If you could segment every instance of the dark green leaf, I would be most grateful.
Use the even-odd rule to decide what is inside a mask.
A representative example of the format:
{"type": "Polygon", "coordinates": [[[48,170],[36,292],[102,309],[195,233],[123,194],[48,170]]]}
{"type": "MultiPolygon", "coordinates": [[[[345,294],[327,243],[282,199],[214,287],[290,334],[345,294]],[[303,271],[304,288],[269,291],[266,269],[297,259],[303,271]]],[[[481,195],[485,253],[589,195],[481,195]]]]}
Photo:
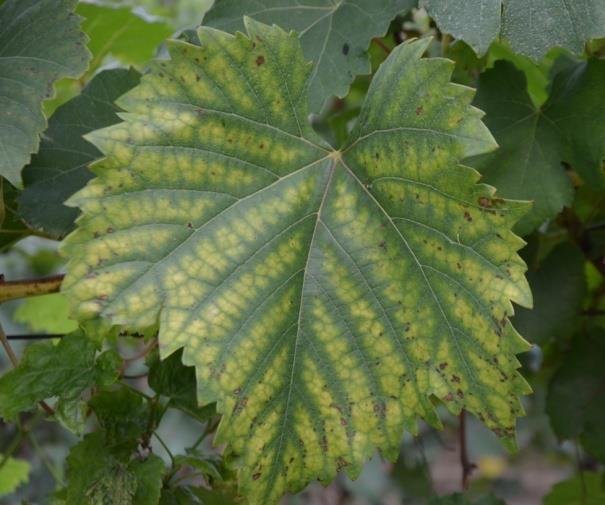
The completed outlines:
{"type": "Polygon", "coordinates": [[[305,58],[313,62],[314,67],[309,84],[309,103],[311,111],[318,112],[326,100],[334,95],[341,97],[346,95],[355,76],[370,73],[367,50],[373,37],[385,35],[391,20],[398,14],[410,9],[416,4],[416,0],[344,0],[337,2],[330,0],[317,0],[308,4],[302,4],[297,0],[218,0],[204,18],[204,24],[229,32],[244,31],[243,16],[247,15],[266,24],[276,24],[286,30],[293,30],[298,33],[305,58]]]}
{"type": "Polygon", "coordinates": [[[447,496],[436,497],[430,500],[429,505],[506,505],[504,501],[495,497],[494,495],[487,495],[477,500],[472,500],[463,494],[461,493],[457,493],[447,496]]]}
{"type": "Polygon", "coordinates": [[[605,424],[605,404],[603,400],[605,388],[605,333],[601,331],[577,336],[572,342],[572,349],[565,354],[565,359],[553,377],[549,387],[546,406],[546,410],[555,433],[561,440],[579,437],[585,449],[605,463],[605,433],[602,428],[605,424]]]}
{"type": "Polygon", "coordinates": [[[157,393],[170,398],[169,406],[176,408],[201,421],[207,421],[217,413],[214,403],[201,407],[198,406],[196,392],[196,380],[194,367],[182,365],[182,350],[179,350],[161,362],[157,354],[153,355],[149,370],[148,379],[149,386],[157,393]]]}
{"type": "Polygon", "coordinates": [[[21,184],[21,170],[29,161],[30,155],[38,150],[40,133],[47,127],[41,104],[43,100],[52,96],[54,81],[62,77],[77,77],[86,70],[90,56],[85,46],[85,35],[79,30],[80,19],[72,12],[77,0],[6,0],[0,7],[0,174],[17,186],[21,184]]]}
{"type": "Polygon", "coordinates": [[[534,343],[543,344],[552,339],[564,338],[575,330],[579,311],[586,288],[584,269],[584,257],[580,251],[569,243],[565,243],[555,248],[536,270],[530,270],[527,275],[534,298],[534,306],[532,311],[521,307],[516,308],[513,323],[518,331],[534,343]]]}
{"type": "Polygon", "coordinates": [[[17,210],[17,199],[19,192],[4,178],[0,177],[0,253],[6,250],[16,242],[32,233],[19,216],[17,210]]]}
{"type": "Polygon", "coordinates": [[[556,484],[544,499],[544,505],[603,505],[605,502],[605,490],[604,477],[602,474],[590,472],[584,472],[565,481],[556,484]]]}
{"type": "Polygon", "coordinates": [[[525,75],[508,61],[497,61],[494,67],[480,76],[475,105],[486,112],[485,121],[501,147],[496,151],[473,159],[470,163],[483,173],[485,182],[496,186],[503,197],[533,201],[532,210],[520,221],[514,230],[523,235],[529,233],[545,221],[555,216],[564,205],[570,205],[573,198],[572,184],[562,165],[561,134],[548,117],[548,101],[543,110],[536,109],[527,92],[525,75]]]}
{"type": "Polygon", "coordinates": [[[132,505],[153,505],[159,502],[163,482],[162,479],[165,472],[165,466],[161,458],[152,454],[144,461],[131,463],[132,470],[137,479],[137,487],[136,492],[133,498],[132,505]]]}
{"type": "Polygon", "coordinates": [[[100,151],[81,137],[95,129],[119,122],[117,113],[120,109],[113,103],[116,99],[138,83],[140,76],[135,70],[115,69],[101,72],[85,87],[82,93],[59,108],[51,118],[38,154],[32,157],[31,164],[24,169],[23,174],[25,189],[19,199],[19,209],[24,219],[33,227],[39,229],[56,238],[62,237],[71,230],[78,213],[76,209],[67,207],[62,203],[85,184],[93,176],[87,169],[88,164],[100,156],[100,151]]]}

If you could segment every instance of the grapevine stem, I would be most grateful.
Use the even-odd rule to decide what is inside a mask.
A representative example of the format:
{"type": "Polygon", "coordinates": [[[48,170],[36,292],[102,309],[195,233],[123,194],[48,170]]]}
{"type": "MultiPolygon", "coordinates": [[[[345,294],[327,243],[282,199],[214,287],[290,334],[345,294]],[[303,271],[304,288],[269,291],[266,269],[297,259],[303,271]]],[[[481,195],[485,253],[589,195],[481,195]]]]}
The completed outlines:
{"type": "Polygon", "coordinates": [[[459,416],[459,433],[460,455],[460,461],[462,469],[462,489],[465,490],[468,488],[468,481],[473,471],[476,467],[476,465],[470,461],[468,457],[466,435],[466,411],[462,410],[459,416]]]}
{"type": "Polygon", "coordinates": [[[14,281],[6,281],[0,277],[0,303],[15,299],[41,295],[52,293],[59,291],[64,275],[56,275],[50,277],[34,279],[25,279],[14,281]]]}

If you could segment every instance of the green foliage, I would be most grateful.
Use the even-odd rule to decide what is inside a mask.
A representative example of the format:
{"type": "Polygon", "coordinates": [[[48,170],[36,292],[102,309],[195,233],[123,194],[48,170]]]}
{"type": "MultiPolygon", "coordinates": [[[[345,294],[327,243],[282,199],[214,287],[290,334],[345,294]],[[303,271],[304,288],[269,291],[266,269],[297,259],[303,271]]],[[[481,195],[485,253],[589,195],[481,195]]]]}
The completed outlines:
{"type": "Polygon", "coordinates": [[[6,456],[0,453],[0,462],[2,463],[0,467],[0,497],[13,493],[17,488],[27,482],[29,478],[30,465],[27,461],[6,456]]]}
{"type": "Polygon", "coordinates": [[[601,331],[594,331],[588,334],[577,336],[569,353],[567,353],[564,361],[554,375],[549,386],[546,408],[556,435],[562,439],[579,438],[586,451],[605,462],[605,435],[603,428],[605,421],[605,404],[602,400],[605,383],[605,370],[603,365],[605,357],[605,334],[601,331]]]}
{"type": "Polygon", "coordinates": [[[79,29],[80,19],[72,12],[77,0],[6,0],[0,7],[0,130],[2,137],[0,153],[0,174],[16,186],[21,185],[21,168],[29,162],[31,154],[38,150],[39,136],[48,124],[40,106],[43,100],[53,95],[53,82],[62,77],[79,77],[86,69],[90,55],[85,46],[85,36],[79,29]]]}
{"type": "Polygon", "coordinates": [[[456,493],[452,495],[440,497],[436,497],[430,500],[429,505],[506,505],[504,501],[497,498],[492,495],[487,495],[477,500],[471,500],[461,493],[456,493]]]}
{"type": "Polygon", "coordinates": [[[143,66],[154,55],[157,48],[172,32],[172,27],[161,21],[151,21],[140,16],[128,8],[119,8],[89,3],[79,3],[76,12],[84,18],[82,29],[90,39],[88,47],[92,53],[91,69],[97,69],[109,55],[125,64],[130,65],[143,66]]]}
{"type": "Polygon", "coordinates": [[[605,87],[605,75],[601,71],[605,66],[605,62],[593,60],[589,62],[574,63],[561,70],[553,79],[550,97],[542,107],[536,109],[527,92],[525,75],[508,62],[498,61],[493,68],[483,73],[479,79],[476,105],[486,111],[486,122],[501,147],[493,153],[474,159],[471,163],[483,173],[486,182],[495,185],[505,197],[531,200],[534,204],[531,211],[520,223],[516,229],[520,234],[527,234],[545,221],[555,216],[565,205],[569,206],[573,199],[572,182],[561,162],[568,162],[588,184],[601,184],[603,171],[601,167],[604,156],[601,125],[593,125],[590,114],[595,111],[600,111],[605,104],[604,94],[593,91],[605,87]],[[585,108],[577,108],[572,114],[567,104],[585,97],[585,108]],[[581,158],[574,154],[580,145],[585,147],[581,158]]]}
{"type": "Polygon", "coordinates": [[[605,492],[604,475],[593,472],[583,472],[582,474],[556,484],[544,500],[544,505],[601,505],[605,500],[605,492]]]}
{"type": "Polygon", "coordinates": [[[530,269],[527,276],[531,287],[534,299],[533,311],[523,308],[517,308],[513,323],[516,329],[533,343],[544,344],[553,340],[563,339],[567,335],[574,332],[578,321],[578,315],[586,290],[586,284],[584,270],[584,257],[578,248],[568,243],[564,243],[553,250],[543,262],[535,269],[530,269]]]}
{"type": "Polygon", "coordinates": [[[402,427],[415,432],[416,415],[438,424],[429,396],[436,395],[456,414],[463,407],[476,414],[512,446],[514,420],[522,410],[517,396],[528,391],[513,354],[527,347],[509,323],[510,299],[529,306],[531,299],[523,274],[525,267],[514,251],[522,244],[508,229],[526,208],[523,204],[496,199],[491,188],[476,184],[477,173],[458,164],[462,158],[494,148],[493,140],[480,121],[480,112],[469,106],[473,91],[447,83],[452,66],[445,61],[420,59],[429,41],[403,45],[394,51],[375,76],[349,142],[342,152],[332,150],[308,127],[305,94],[312,72],[306,65],[296,37],[248,19],[248,37],[235,37],[205,28],[198,32],[202,47],[176,42],[169,44],[172,60],[156,64],[140,85],[117,102],[127,111],[126,122],[88,136],[107,156],[93,168],[99,177],[69,200],[84,210],[77,231],[65,239],[63,250],[70,258],[64,288],[83,320],[101,314],[116,323],[143,326],[160,321],[160,353],[166,356],[185,345],[184,361],[197,367],[198,397],[203,404],[218,400],[223,419],[218,437],[245,461],[239,478],[250,502],[275,503],[286,489],[299,489],[315,476],[327,481],[342,467],[353,477],[376,446],[388,455],[397,454],[402,427]],[[397,147],[408,146],[403,158],[397,147]]]}
{"type": "Polygon", "coordinates": [[[69,333],[75,331],[78,327],[77,322],[69,318],[69,303],[66,297],[58,293],[26,299],[16,310],[14,316],[14,320],[19,323],[27,325],[32,332],[41,332],[53,334],[69,333]]]}
{"type": "Polygon", "coordinates": [[[494,39],[500,36],[507,40],[514,51],[531,57],[536,60],[542,57],[551,47],[562,47],[579,54],[589,39],[605,36],[605,5],[599,0],[576,0],[572,2],[544,0],[468,0],[460,3],[440,0],[420,0],[420,4],[426,7],[429,13],[436,21],[442,30],[466,41],[480,54],[485,53],[494,39]]]}
{"type": "Polygon", "coordinates": [[[266,24],[276,24],[286,30],[294,30],[298,33],[305,58],[313,62],[314,67],[309,80],[308,100],[311,112],[319,112],[326,100],[333,95],[341,97],[346,95],[353,79],[357,75],[369,73],[370,69],[367,53],[372,38],[384,35],[393,17],[412,8],[416,2],[412,0],[386,0],[379,2],[372,0],[345,0],[337,2],[322,0],[304,4],[296,0],[218,0],[204,18],[204,24],[229,32],[244,31],[243,16],[247,15],[266,24]]]}
{"type": "Polygon", "coordinates": [[[28,347],[19,366],[0,377],[0,416],[6,420],[14,419],[21,412],[33,408],[38,401],[54,397],[59,398],[56,408],[58,415],[65,414],[62,419],[71,429],[79,429],[81,425],[80,397],[83,391],[95,384],[110,384],[117,379],[117,358],[114,353],[108,351],[96,357],[96,347],[79,331],[66,336],[57,344],[50,342],[38,342],[28,347]]]}
{"type": "Polygon", "coordinates": [[[23,173],[25,188],[19,199],[19,209],[21,214],[31,226],[59,239],[73,229],[77,211],[62,204],[69,196],[82,187],[93,176],[86,166],[100,155],[99,150],[81,137],[96,129],[113,124],[119,121],[117,114],[119,108],[113,104],[115,100],[138,83],[140,76],[135,70],[115,69],[100,72],[90,82],[79,95],[62,106],[53,114],[38,153],[34,157],[23,173]]]}

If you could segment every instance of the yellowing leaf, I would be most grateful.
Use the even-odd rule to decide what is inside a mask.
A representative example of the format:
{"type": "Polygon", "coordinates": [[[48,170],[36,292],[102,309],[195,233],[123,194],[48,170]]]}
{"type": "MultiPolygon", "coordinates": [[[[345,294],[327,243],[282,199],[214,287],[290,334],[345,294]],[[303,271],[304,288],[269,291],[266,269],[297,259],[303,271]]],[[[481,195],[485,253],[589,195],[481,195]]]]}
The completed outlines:
{"type": "Polygon", "coordinates": [[[288,490],[297,492],[315,477],[326,483],[340,470],[355,478],[364,462],[377,448],[392,459],[397,455],[403,428],[415,433],[418,416],[439,425],[431,397],[440,398],[454,414],[467,408],[513,446],[515,418],[522,412],[518,396],[528,391],[514,354],[528,348],[509,323],[513,300],[528,306],[532,300],[523,273],[526,267],[515,252],[523,243],[509,230],[527,206],[494,197],[494,189],[477,183],[478,173],[459,164],[462,158],[494,148],[494,141],[480,120],[482,113],[470,105],[474,91],[448,82],[454,63],[441,59],[421,59],[429,40],[405,44],[395,49],[374,78],[357,125],[343,151],[335,151],[314,132],[307,121],[306,94],[312,69],[304,60],[297,36],[247,19],[247,34],[231,35],[205,27],[199,30],[201,47],[175,41],[169,44],[171,60],[156,62],[139,86],[119,100],[125,122],[88,135],[107,157],[92,167],[98,177],[70,199],[84,211],[76,231],[67,238],[62,251],[70,258],[64,288],[80,318],[103,316],[116,323],[145,327],[159,321],[160,352],[163,358],[183,347],[183,362],[196,367],[199,401],[215,402],[223,417],[216,439],[239,457],[241,488],[251,503],[273,504],[288,490]]]}

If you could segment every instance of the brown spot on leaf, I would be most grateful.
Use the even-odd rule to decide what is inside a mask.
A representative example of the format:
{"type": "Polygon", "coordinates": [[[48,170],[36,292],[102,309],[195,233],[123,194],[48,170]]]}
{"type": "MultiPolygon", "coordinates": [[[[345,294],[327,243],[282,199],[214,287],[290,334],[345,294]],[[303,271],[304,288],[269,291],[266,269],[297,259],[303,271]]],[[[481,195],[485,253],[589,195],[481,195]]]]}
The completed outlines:
{"type": "Polygon", "coordinates": [[[342,54],[346,56],[349,53],[350,47],[348,43],[345,43],[342,47],[342,54]]]}
{"type": "Polygon", "coordinates": [[[466,211],[464,214],[464,219],[469,222],[473,222],[471,221],[473,220],[470,214],[466,211]]]}
{"type": "Polygon", "coordinates": [[[252,478],[256,481],[257,480],[261,477],[261,473],[260,472],[256,472],[258,473],[253,474],[252,478]]]}
{"type": "Polygon", "coordinates": [[[259,55],[256,59],[256,65],[259,66],[263,65],[265,62],[265,60],[264,55],[259,55]]]}
{"type": "Polygon", "coordinates": [[[423,107],[422,106],[418,106],[415,110],[416,115],[421,115],[424,111],[423,107]]]}

